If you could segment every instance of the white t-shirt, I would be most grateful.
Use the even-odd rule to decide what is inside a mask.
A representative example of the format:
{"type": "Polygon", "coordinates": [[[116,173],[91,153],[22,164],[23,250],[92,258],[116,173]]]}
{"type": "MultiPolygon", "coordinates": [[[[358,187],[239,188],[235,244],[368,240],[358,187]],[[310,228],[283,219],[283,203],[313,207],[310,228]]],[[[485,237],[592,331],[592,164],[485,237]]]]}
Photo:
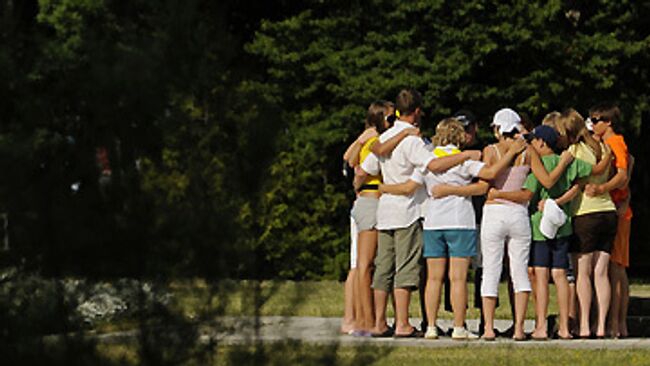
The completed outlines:
{"type": "Polygon", "coordinates": [[[426,186],[426,191],[429,195],[426,211],[423,216],[425,217],[423,228],[427,230],[454,229],[476,229],[475,215],[472,203],[471,197],[452,196],[448,196],[441,198],[435,198],[431,197],[431,192],[433,187],[440,184],[446,184],[456,186],[464,186],[470,184],[485,164],[482,162],[471,160],[467,160],[462,164],[451,168],[445,172],[441,173],[434,173],[428,172],[423,176],[416,171],[410,179],[426,186]]]}
{"type": "MultiPolygon", "coordinates": [[[[381,171],[384,184],[397,184],[407,182],[416,170],[422,174],[427,170],[427,164],[436,157],[427,149],[421,138],[414,136],[408,136],[402,140],[388,157],[377,158],[374,154],[369,155],[360,166],[367,174],[376,175],[381,171]]],[[[377,230],[387,230],[405,228],[420,218],[420,205],[416,200],[415,195],[407,196],[400,195],[382,194],[379,201],[377,213],[377,230]]],[[[392,127],[380,135],[379,141],[384,142],[407,128],[414,128],[411,124],[398,120],[392,127]]]]}

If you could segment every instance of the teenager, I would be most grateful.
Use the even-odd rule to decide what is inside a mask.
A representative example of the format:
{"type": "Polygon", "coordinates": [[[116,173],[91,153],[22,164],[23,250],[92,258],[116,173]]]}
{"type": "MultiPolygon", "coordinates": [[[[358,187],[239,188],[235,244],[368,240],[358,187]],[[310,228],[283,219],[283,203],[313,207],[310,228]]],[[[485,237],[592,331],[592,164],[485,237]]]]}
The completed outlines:
{"type": "MultiPolygon", "coordinates": [[[[420,273],[419,261],[421,256],[422,238],[419,207],[415,202],[414,197],[388,194],[381,194],[377,212],[377,227],[379,231],[378,247],[372,286],[374,290],[376,307],[385,309],[389,291],[393,292],[396,308],[394,337],[413,337],[422,335],[408,323],[408,311],[411,291],[418,288],[420,273]]],[[[414,170],[439,172],[444,171],[471,158],[479,159],[481,152],[466,152],[442,158],[435,158],[424,146],[424,142],[419,138],[410,136],[403,139],[389,156],[377,158],[374,154],[369,156],[360,167],[368,174],[377,174],[381,171],[383,182],[390,184],[404,183],[410,178],[414,170]]],[[[413,128],[414,124],[419,124],[422,112],[422,97],[415,89],[404,89],[397,95],[396,106],[400,116],[393,126],[380,136],[379,141],[383,142],[407,128],[413,128]]],[[[385,319],[378,319],[375,333],[381,334],[388,328],[385,319]]]]}
{"type": "Polygon", "coordinates": [[[609,277],[612,289],[611,306],[609,314],[609,335],[613,337],[626,337],[628,332],[626,322],[629,297],[629,287],[626,269],[629,265],[629,241],[632,213],[629,203],[630,195],[628,187],[631,169],[631,158],[623,136],[615,132],[615,128],[618,124],[620,119],[620,110],[615,104],[603,103],[590,108],[590,121],[593,125],[593,134],[610,147],[614,155],[613,168],[616,169],[614,175],[606,182],[601,184],[587,186],[587,195],[597,195],[609,192],[617,210],[618,220],[616,234],[611,253],[609,267],[609,277]]]}
{"type": "MultiPolygon", "coordinates": [[[[451,284],[451,302],[454,315],[452,339],[459,340],[479,338],[464,327],[467,302],[467,274],[471,257],[476,256],[476,225],[472,203],[470,197],[449,196],[441,198],[430,197],[426,207],[424,225],[424,250],[423,255],[426,260],[427,269],[426,298],[426,313],[429,322],[425,338],[436,339],[440,335],[435,325],[440,299],[442,283],[448,267],[451,284]]],[[[468,185],[475,178],[492,179],[502,170],[506,168],[517,154],[525,148],[525,141],[520,141],[512,145],[502,160],[489,167],[479,161],[468,161],[450,169],[443,173],[428,173],[423,176],[416,171],[408,182],[398,185],[382,185],[381,190],[385,193],[411,195],[423,183],[429,193],[438,184],[468,185]]],[[[464,143],[464,128],[455,118],[448,118],[438,123],[433,141],[435,147],[433,154],[437,156],[448,156],[460,153],[459,147],[464,143]]]]}
{"type": "MultiPolygon", "coordinates": [[[[527,205],[503,199],[488,196],[483,212],[483,220],[481,224],[481,246],[483,261],[483,275],[481,291],[485,321],[485,332],[483,336],[484,340],[493,340],[495,336],[494,329],[494,316],[506,242],[509,260],[511,277],[515,294],[515,314],[513,339],[524,340],[523,326],[528,298],[528,294],[531,290],[527,269],[531,233],[528,217],[527,205]]],[[[487,147],[484,152],[484,161],[490,165],[495,164],[501,160],[510,145],[518,141],[515,137],[522,129],[519,115],[511,109],[505,108],[498,111],[494,116],[493,123],[498,142],[487,147]]],[[[491,183],[491,187],[504,192],[520,190],[529,172],[529,162],[527,154],[522,153],[509,168],[502,172],[491,183]]]]}
{"type": "MultiPolygon", "coordinates": [[[[608,192],[589,194],[582,192],[574,201],[574,216],[573,223],[576,241],[573,250],[577,263],[577,289],[580,319],[579,335],[582,339],[591,336],[589,315],[592,301],[592,282],[595,289],[597,300],[597,315],[595,336],[604,338],[606,321],[610,303],[611,290],[608,275],[609,263],[611,250],[616,233],[617,220],[616,207],[608,192]]],[[[602,174],[593,174],[587,178],[587,184],[600,185],[608,181],[609,173],[609,163],[606,159],[605,145],[595,140],[586,128],[585,122],[581,115],[572,109],[563,112],[558,122],[565,129],[567,138],[570,145],[568,151],[575,157],[593,165],[607,161],[607,167],[602,174]]]]}

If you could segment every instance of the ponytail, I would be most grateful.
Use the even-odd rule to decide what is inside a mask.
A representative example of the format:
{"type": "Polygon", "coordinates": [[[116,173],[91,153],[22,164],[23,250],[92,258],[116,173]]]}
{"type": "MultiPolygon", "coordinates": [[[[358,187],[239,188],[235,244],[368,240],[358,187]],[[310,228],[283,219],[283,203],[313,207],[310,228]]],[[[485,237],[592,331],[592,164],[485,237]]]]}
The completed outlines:
{"type": "Polygon", "coordinates": [[[570,144],[581,142],[585,143],[592,151],[596,157],[597,163],[601,160],[603,154],[601,144],[595,140],[587,129],[583,117],[575,110],[571,108],[563,112],[556,122],[559,128],[561,126],[565,131],[570,144]]]}

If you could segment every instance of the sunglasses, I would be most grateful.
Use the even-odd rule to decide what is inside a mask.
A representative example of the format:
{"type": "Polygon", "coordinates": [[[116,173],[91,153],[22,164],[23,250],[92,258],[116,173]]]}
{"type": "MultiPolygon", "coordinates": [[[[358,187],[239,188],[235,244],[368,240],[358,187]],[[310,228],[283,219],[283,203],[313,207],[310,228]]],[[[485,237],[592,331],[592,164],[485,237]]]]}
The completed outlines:
{"type": "Polygon", "coordinates": [[[589,117],[587,120],[587,121],[593,123],[591,124],[596,124],[599,122],[606,122],[609,120],[605,118],[601,116],[602,117],[589,117]]]}

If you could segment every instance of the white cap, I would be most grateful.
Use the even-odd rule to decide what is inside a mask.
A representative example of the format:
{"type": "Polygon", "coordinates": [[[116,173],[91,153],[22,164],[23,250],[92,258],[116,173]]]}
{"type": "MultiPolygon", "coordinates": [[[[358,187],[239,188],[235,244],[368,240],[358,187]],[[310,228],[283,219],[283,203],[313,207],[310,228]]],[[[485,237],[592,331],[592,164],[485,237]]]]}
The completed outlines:
{"type": "Polygon", "coordinates": [[[540,230],[543,235],[547,238],[551,239],[555,238],[558,230],[566,221],[567,217],[563,210],[559,207],[555,201],[551,199],[546,199],[544,206],[544,209],[540,223],[540,230]]]}
{"type": "Polygon", "coordinates": [[[514,129],[521,130],[520,124],[521,120],[520,116],[513,110],[509,108],[503,108],[496,112],[493,118],[492,125],[499,127],[499,132],[502,133],[512,132],[514,129]]]}

